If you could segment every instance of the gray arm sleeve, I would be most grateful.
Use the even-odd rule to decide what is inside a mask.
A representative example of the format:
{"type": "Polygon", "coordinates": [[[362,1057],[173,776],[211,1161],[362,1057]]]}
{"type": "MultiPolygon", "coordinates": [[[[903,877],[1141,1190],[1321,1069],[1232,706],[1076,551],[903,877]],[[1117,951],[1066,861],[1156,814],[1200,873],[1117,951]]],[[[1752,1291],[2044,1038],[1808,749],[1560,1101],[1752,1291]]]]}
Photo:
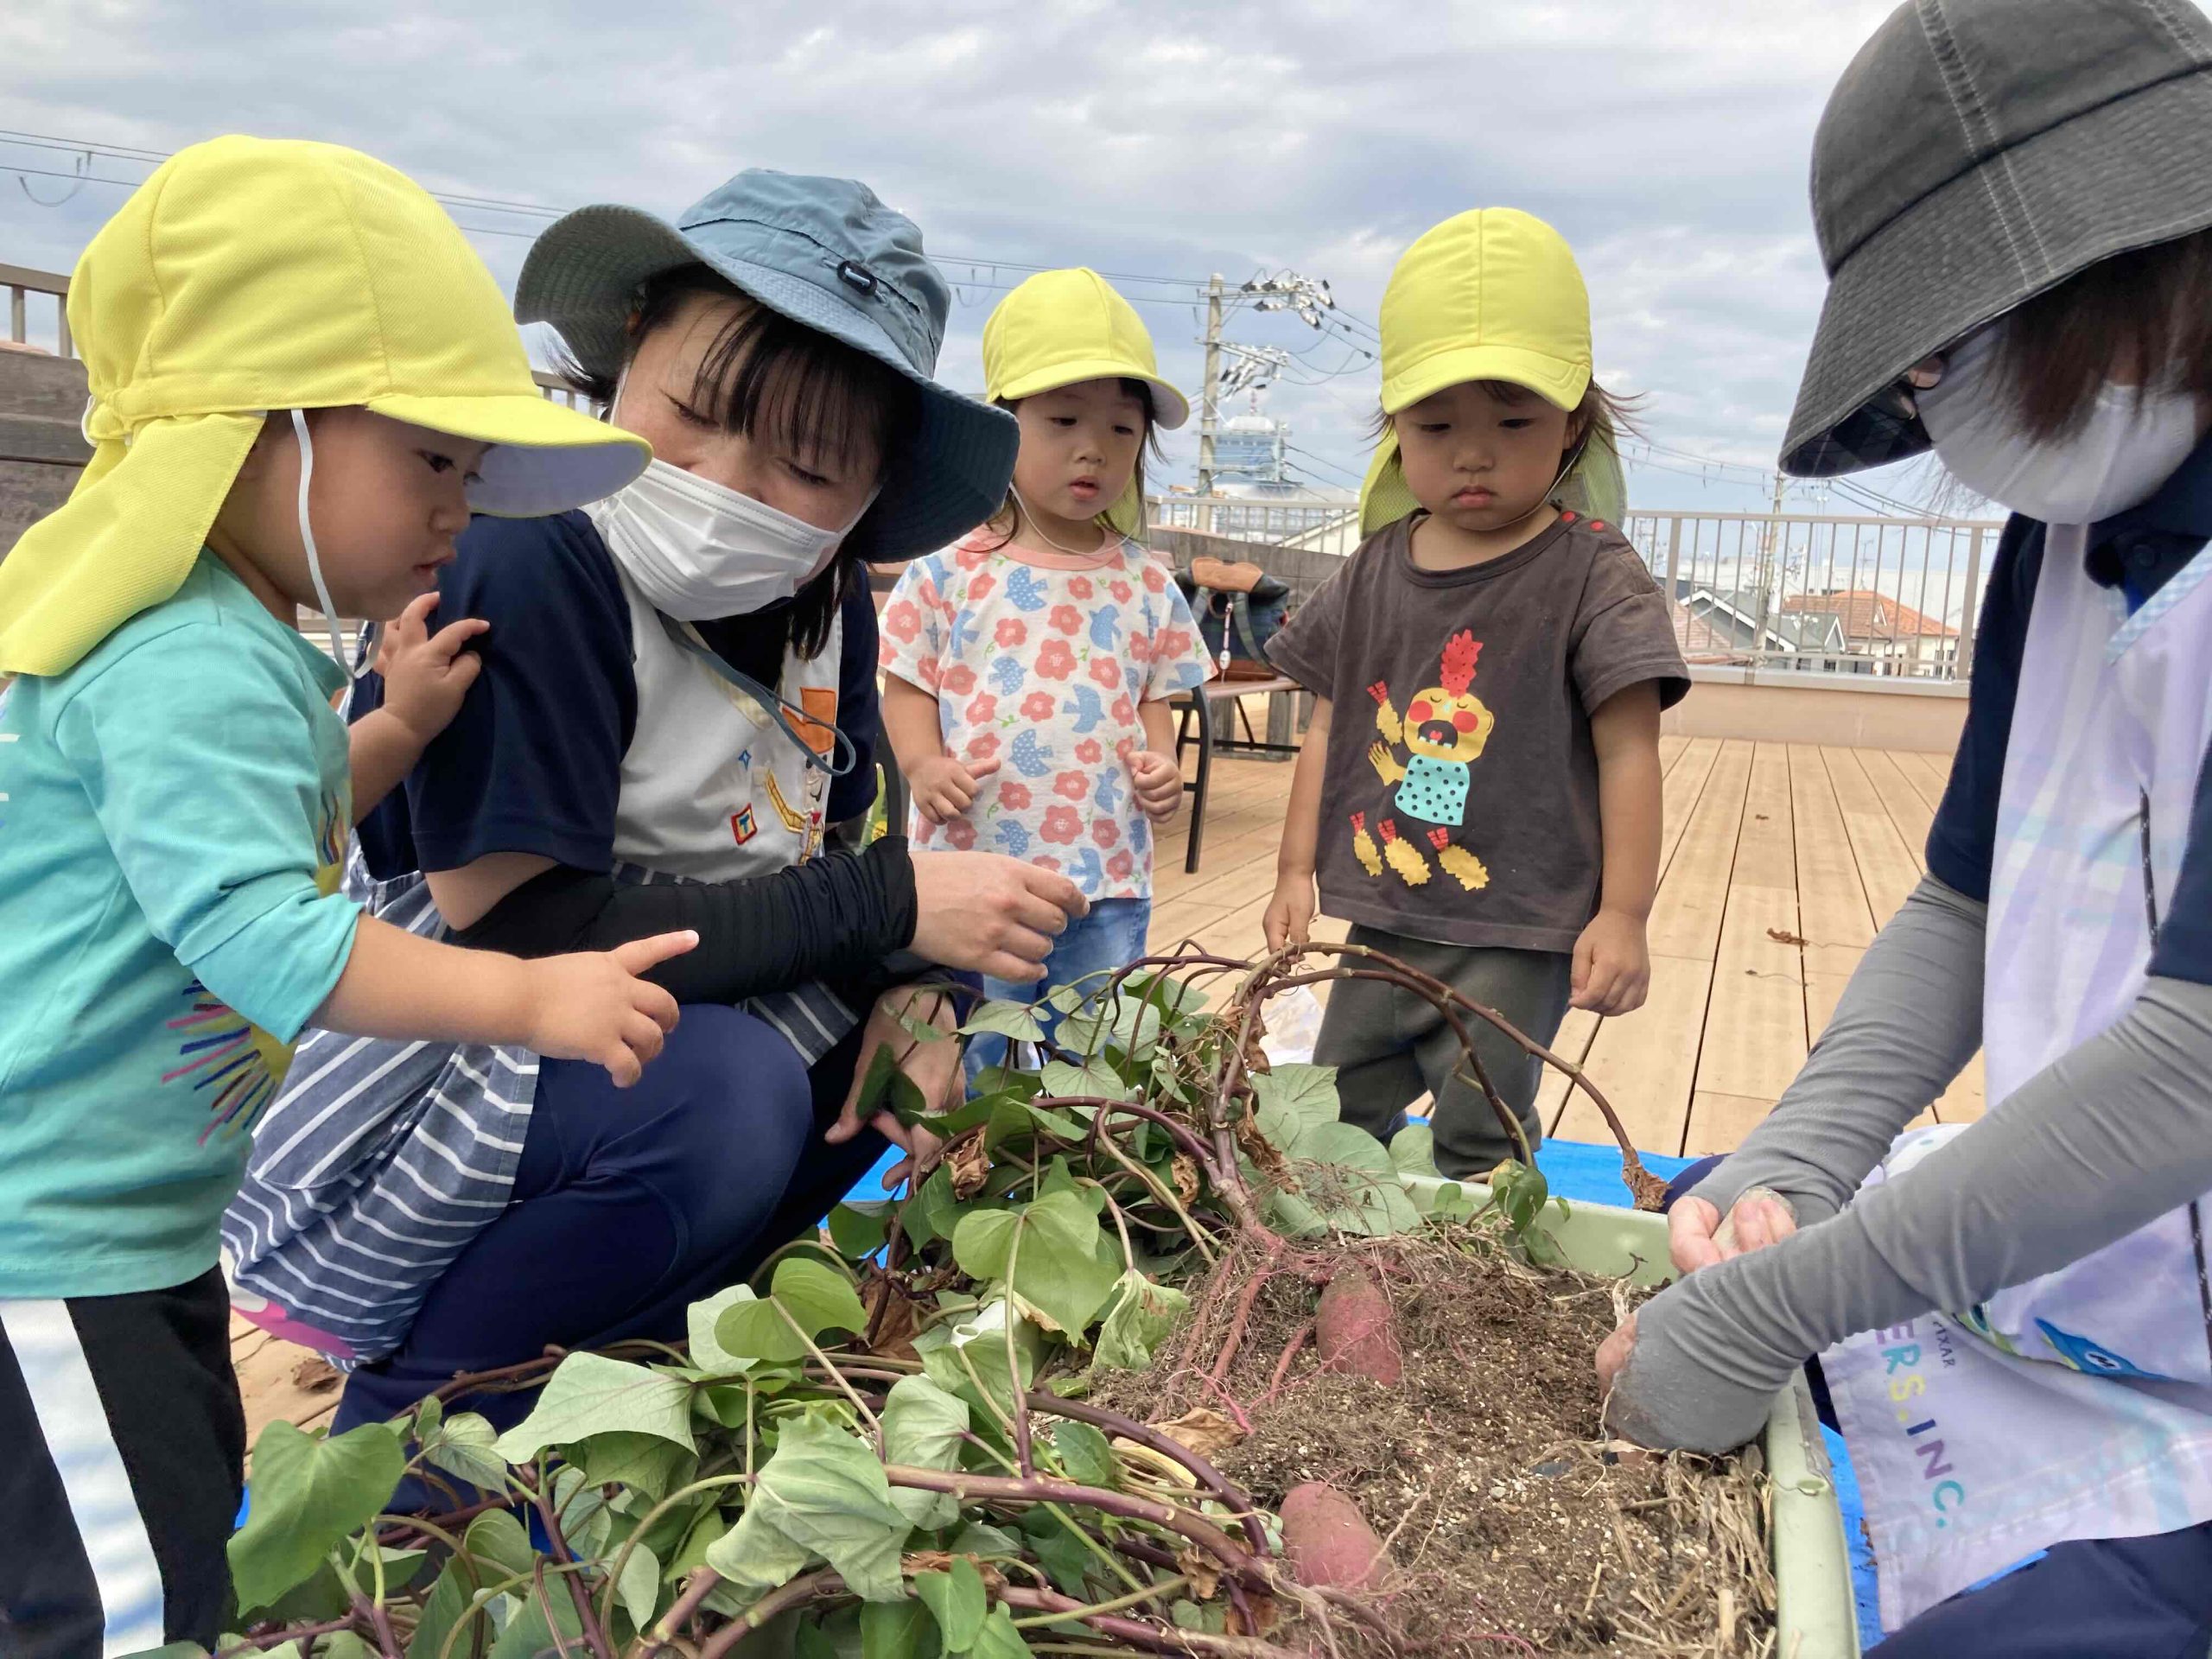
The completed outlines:
{"type": "Polygon", "coordinates": [[[1756,1433],[1770,1398],[1802,1360],[1852,1333],[1888,1327],[1937,1309],[1956,1310],[2077,1260],[2212,1189],[2212,986],[2160,977],[2151,981],[2130,1013],[2024,1084],[1999,1111],[1831,1217],[1764,1249],[1698,1271],[1639,1310],[1636,1345],[1607,1409],[1614,1430],[1645,1444],[1721,1451],[1756,1433]]]}
{"type": "Polygon", "coordinates": [[[1930,877],[1923,879],[1866,952],[1804,1067],[1765,1120],[1694,1192],[1726,1215],[1739,1198],[1756,1187],[1775,1192],[1789,1200],[1801,1227],[1824,1220],[1841,1209],[1904,1126],[1946,1089],[1980,1046],[1986,907],[1930,877]]]}

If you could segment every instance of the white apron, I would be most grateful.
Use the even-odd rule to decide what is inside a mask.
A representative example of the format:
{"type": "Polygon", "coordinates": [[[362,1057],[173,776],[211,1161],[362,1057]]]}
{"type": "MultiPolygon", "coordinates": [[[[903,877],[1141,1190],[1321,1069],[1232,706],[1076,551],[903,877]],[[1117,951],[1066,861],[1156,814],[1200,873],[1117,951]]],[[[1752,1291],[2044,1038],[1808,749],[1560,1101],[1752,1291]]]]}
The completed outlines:
{"type": "MultiPolygon", "coordinates": [[[[2203,1204],[2186,1205],[2062,1270],[2002,1291],[1978,1307],[1851,1338],[1821,1357],[1863,1493],[1886,1630],[2040,1548],[2068,1540],[2152,1535],[2212,1519],[2212,1300],[2204,1275],[2203,1204]]],[[[2082,527],[2052,526],[2034,597],[1999,797],[1986,942],[1984,1026],[1991,1116],[2029,1078],[2124,1015],[2145,985],[2155,927],[2177,880],[2212,721],[2212,549],[2202,552],[2131,618],[2120,596],[2086,575],[2082,527]]],[[[1908,1131],[1866,1183],[1877,1185],[1975,1124],[1908,1131]]]]}
{"type": "MultiPolygon", "coordinates": [[[[836,729],[842,647],[842,614],[834,617],[828,642],[810,662],[787,654],[779,685],[750,689],[739,684],[689,624],[671,622],[655,609],[617,565],[629,607],[638,709],[634,736],[624,757],[613,837],[618,880],[719,882],[773,873],[815,857],[823,841],[830,765],[846,765],[852,753],[836,729]]],[[[810,1068],[852,1029],[860,1016],[826,985],[817,982],[749,998],[741,1007],[780,1031],[810,1068]]]]}

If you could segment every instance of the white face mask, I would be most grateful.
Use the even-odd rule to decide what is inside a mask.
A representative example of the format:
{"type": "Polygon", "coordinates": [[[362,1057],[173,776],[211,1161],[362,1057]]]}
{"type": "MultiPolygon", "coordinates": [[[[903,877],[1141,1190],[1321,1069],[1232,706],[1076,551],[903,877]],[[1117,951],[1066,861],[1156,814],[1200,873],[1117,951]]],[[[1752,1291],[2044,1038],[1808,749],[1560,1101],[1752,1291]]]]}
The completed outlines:
{"type": "Polygon", "coordinates": [[[1938,385],[1914,394],[1922,418],[1947,469],[1966,486],[2021,514],[2048,524],[2094,524],[2148,499],[2193,451],[2200,436],[2198,404],[2191,394],[2107,385],[2100,389],[2087,423],[2063,439],[2037,442],[2021,434],[2010,400],[1997,382],[1998,330],[1985,327],[1949,352],[1938,385]]]}
{"type": "MultiPolygon", "coordinates": [[[[622,491],[586,508],[616,559],[658,610],[678,620],[695,621],[750,613],[791,598],[829,567],[846,537],[876,499],[874,490],[850,524],[838,529],[823,530],[744,494],[655,458],[640,477],[622,491]]],[[[628,372],[626,366],[607,417],[619,409],[628,372]]]]}
{"type": "Polygon", "coordinates": [[[656,459],[639,479],[619,493],[586,508],[619,563],[657,609],[680,620],[695,621],[749,613],[790,598],[829,567],[852,526],[824,530],[782,512],[757,499],[656,459]]]}

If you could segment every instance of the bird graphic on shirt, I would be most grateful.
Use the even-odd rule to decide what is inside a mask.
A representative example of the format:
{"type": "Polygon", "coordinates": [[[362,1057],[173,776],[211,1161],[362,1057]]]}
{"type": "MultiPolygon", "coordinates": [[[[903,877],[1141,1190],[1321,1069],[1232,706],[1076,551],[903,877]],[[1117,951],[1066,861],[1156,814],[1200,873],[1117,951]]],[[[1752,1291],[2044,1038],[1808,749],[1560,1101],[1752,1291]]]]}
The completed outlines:
{"type": "MultiPolygon", "coordinates": [[[[1383,741],[1371,744],[1368,759],[1385,786],[1397,785],[1391,804],[1408,817],[1432,826],[1419,837],[1435,850],[1437,866],[1471,892],[1488,885],[1488,870],[1471,851],[1452,842],[1450,830],[1465,826],[1473,761],[1481,756],[1496,717],[1470,689],[1482,644],[1464,629],[1450,637],[1441,652],[1440,682],[1414,696],[1402,720],[1391,701],[1387,683],[1379,680],[1367,689],[1377,706],[1376,726],[1383,741]],[[1407,753],[1402,762],[1394,753],[1400,747],[1407,753]]],[[[1423,886],[1431,876],[1427,860],[1412,839],[1401,836],[1395,818],[1380,817],[1374,827],[1382,843],[1379,849],[1367,830],[1364,814],[1354,814],[1354,850],[1363,868],[1378,878],[1385,865],[1409,887],[1423,886]]]]}
{"type": "Polygon", "coordinates": [[[995,840],[1007,855],[1020,857],[1026,855],[1031,844],[1031,836],[1028,829],[1018,820],[1011,817],[1001,818],[995,830],[995,840]]]}
{"type": "Polygon", "coordinates": [[[1090,642],[1094,648],[1103,651],[1113,651],[1118,648],[1121,631],[1119,612],[1109,606],[1094,612],[1091,617],[1089,632],[1090,642]]]}
{"type": "Polygon", "coordinates": [[[1020,661],[1011,655],[1001,655],[993,660],[988,671],[992,679],[995,691],[1001,696],[1010,696],[1020,689],[1026,679],[1026,672],[1020,661]]]}
{"type": "Polygon", "coordinates": [[[1017,566],[1007,579],[1005,589],[1007,597],[1016,609],[1025,613],[1033,613],[1044,609],[1050,601],[1049,587],[1026,566],[1017,566]]]}
{"type": "Polygon", "coordinates": [[[1099,813],[1111,817],[1118,814],[1122,806],[1121,789],[1125,775],[1120,766],[1109,766],[1099,771],[1094,795],[1094,804],[1099,813]]]}
{"type": "Polygon", "coordinates": [[[1105,708],[1099,690],[1088,684],[1078,684],[1071,687],[1069,700],[1062,704],[1063,712],[1076,715],[1075,732],[1077,735],[1089,735],[1105,718],[1105,708]]]}
{"type": "Polygon", "coordinates": [[[1015,768],[1023,777],[1032,779],[1041,777],[1052,770],[1052,763],[1043,750],[1035,728],[1025,728],[1017,734],[1009,747],[1008,756],[1015,768]]]}
{"type": "Polygon", "coordinates": [[[963,660],[975,639],[980,619],[977,613],[966,607],[956,608],[944,655],[950,660],[963,660]]]}
{"type": "Polygon", "coordinates": [[[2059,1357],[2060,1361],[2072,1370],[2091,1376],[2150,1380],[2171,1380],[2157,1372],[2146,1370],[2085,1338],[2064,1331],[2039,1318],[2034,1323],[2059,1357]]]}
{"type": "Polygon", "coordinates": [[[1086,892],[1094,891],[1104,884],[1103,860],[1099,850],[1094,847],[1085,847],[1077,850],[1070,859],[1065,871],[1068,877],[1086,892]]]}

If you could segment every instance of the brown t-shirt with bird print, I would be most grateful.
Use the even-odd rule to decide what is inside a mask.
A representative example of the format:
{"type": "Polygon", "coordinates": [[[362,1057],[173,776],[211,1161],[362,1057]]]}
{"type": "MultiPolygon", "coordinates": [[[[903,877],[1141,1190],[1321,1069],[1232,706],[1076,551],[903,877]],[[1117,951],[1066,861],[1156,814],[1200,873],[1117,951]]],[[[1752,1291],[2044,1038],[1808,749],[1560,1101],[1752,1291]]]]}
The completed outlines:
{"type": "Polygon", "coordinates": [[[1422,940],[1568,952],[1596,911],[1602,866],[1598,772],[1589,715],[1626,687],[1656,680],[1663,707],[1689,689],[1668,603],[1636,550],[1612,524],[1565,514],[1515,552],[1465,569],[1432,572],[1414,564],[1410,539],[1417,513],[1371,535],[1335,576],[1294,613],[1266,648],[1274,664],[1334,706],[1324,776],[1317,867],[1321,906],[1329,914],[1422,940]]]}

